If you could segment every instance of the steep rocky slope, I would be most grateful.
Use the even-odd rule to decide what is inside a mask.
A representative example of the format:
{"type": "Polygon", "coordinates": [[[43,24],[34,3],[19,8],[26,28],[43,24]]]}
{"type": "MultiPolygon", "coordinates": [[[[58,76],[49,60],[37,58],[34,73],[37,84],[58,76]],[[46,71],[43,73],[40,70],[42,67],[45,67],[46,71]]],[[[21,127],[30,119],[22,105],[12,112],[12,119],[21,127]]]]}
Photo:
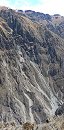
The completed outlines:
{"type": "Polygon", "coordinates": [[[46,14],[42,13],[29,10],[26,10],[25,12],[28,17],[33,21],[37,21],[41,24],[44,24],[44,26],[47,26],[49,30],[50,30],[57,34],[63,38],[64,38],[64,17],[58,14],[54,14],[56,15],[51,16],[48,14],[46,14]]]}
{"type": "MultiPolygon", "coordinates": [[[[53,117],[49,119],[49,123],[37,124],[34,125],[34,130],[64,130],[64,116],[59,116],[61,117],[53,117]]],[[[9,130],[23,130],[23,125],[24,125],[26,124],[20,125],[18,125],[13,122],[9,123],[5,124],[7,123],[1,124],[0,125],[0,130],[3,130],[1,129],[6,130],[4,129],[9,130]]],[[[31,130],[32,123],[31,125],[30,123],[30,125],[25,128],[27,128],[31,130]]],[[[25,130],[25,129],[24,128],[24,130],[25,130]]]]}
{"type": "Polygon", "coordinates": [[[42,23],[38,22],[36,17],[36,21],[31,20],[26,14],[21,11],[21,13],[7,8],[3,9],[3,7],[0,11],[0,121],[3,122],[7,122],[14,121],[21,124],[24,122],[29,121],[38,123],[46,122],[46,119],[50,116],[54,115],[56,110],[58,106],[63,104],[64,100],[64,39],[63,39],[48,28],[42,23]]]}

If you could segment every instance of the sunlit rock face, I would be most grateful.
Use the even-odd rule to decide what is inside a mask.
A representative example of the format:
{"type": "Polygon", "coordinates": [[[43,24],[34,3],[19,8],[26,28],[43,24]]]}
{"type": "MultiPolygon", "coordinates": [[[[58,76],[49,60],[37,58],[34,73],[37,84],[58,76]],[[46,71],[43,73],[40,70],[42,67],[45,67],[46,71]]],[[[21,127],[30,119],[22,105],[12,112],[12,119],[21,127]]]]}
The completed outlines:
{"type": "Polygon", "coordinates": [[[0,11],[0,122],[10,122],[15,121],[16,124],[21,124],[28,121],[32,122],[36,122],[38,124],[44,123],[49,116],[53,116],[58,108],[58,106],[63,104],[64,100],[64,39],[52,31],[47,27],[47,23],[48,21],[52,23],[51,19],[53,18],[49,15],[45,15],[43,14],[44,18],[43,17],[42,22],[37,20],[37,16],[43,15],[42,14],[34,12],[33,13],[31,12],[29,17],[29,11],[24,12],[20,11],[20,12],[12,10],[12,9],[5,8],[4,10],[3,7],[0,11]],[[31,16],[33,19],[33,15],[34,16],[36,20],[32,19],[31,20],[31,16]],[[45,19],[46,25],[44,25],[44,21],[45,19]]]}

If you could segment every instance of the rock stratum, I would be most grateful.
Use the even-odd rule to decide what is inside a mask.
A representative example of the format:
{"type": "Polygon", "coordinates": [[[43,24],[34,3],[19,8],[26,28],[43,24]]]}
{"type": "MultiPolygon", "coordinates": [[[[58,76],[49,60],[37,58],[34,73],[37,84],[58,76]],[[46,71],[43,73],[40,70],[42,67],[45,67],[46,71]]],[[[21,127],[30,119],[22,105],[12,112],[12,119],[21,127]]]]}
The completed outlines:
{"type": "Polygon", "coordinates": [[[50,16],[50,15],[32,11],[30,10],[24,12],[21,10],[17,11],[8,8],[2,7],[0,7],[0,122],[4,123],[7,122],[13,122],[13,121],[17,124],[21,124],[28,121],[37,123],[38,124],[45,123],[48,118],[58,114],[59,109],[62,108],[62,111],[60,115],[64,113],[63,107],[64,99],[64,38],[64,17],[61,16],[57,14],[53,16],[50,16]]]}

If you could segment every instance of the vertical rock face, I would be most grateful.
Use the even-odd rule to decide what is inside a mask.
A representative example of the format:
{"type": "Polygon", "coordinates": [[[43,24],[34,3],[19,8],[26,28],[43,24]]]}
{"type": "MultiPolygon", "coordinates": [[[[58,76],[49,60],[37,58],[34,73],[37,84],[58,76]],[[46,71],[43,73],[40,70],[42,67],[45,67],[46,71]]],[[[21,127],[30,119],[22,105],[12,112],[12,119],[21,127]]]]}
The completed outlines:
{"type": "MultiPolygon", "coordinates": [[[[30,17],[28,17],[26,13],[20,11],[20,13],[15,11],[11,9],[1,9],[0,12],[0,121],[3,122],[14,121],[21,124],[28,121],[39,123],[45,122],[48,117],[54,115],[56,110],[60,104],[61,105],[64,101],[64,50],[64,39],[60,38],[59,36],[48,29],[46,25],[46,28],[42,22],[42,24],[37,22],[35,22],[38,21],[36,16],[36,21],[35,21],[30,19],[30,17]]],[[[51,16],[43,14],[46,21],[47,23],[47,20],[50,20],[51,16]]],[[[38,15],[42,15],[42,14],[38,13],[38,15]]]]}

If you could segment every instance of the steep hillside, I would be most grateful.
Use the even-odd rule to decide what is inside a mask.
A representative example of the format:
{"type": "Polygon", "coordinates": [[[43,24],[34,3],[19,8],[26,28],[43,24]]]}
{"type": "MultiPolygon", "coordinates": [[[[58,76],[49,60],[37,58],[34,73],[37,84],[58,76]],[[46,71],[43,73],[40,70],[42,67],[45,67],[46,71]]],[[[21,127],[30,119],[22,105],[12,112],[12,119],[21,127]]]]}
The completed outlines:
{"type": "MultiPolygon", "coordinates": [[[[55,117],[49,118],[49,123],[38,124],[34,124],[34,127],[31,126],[33,126],[32,123],[25,123],[21,125],[18,125],[13,122],[0,124],[0,130],[3,130],[1,129],[6,130],[4,129],[9,130],[13,130],[11,129],[16,130],[23,130],[23,129],[25,125],[26,130],[27,128],[31,130],[31,128],[35,129],[36,130],[64,130],[64,116],[59,116],[61,117],[55,117]],[[29,125],[26,125],[27,124],[29,125]]],[[[24,128],[24,130],[25,130],[25,129],[24,128]]]]}
{"type": "Polygon", "coordinates": [[[21,124],[26,121],[35,122],[38,124],[46,121],[49,116],[51,116],[55,115],[55,112],[59,106],[63,104],[64,100],[64,39],[63,39],[58,35],[53,32],[42,23],[42,24],[36,19],[35,23],[33,20],[32,20],[23,12],[20,13],[15,11],[14,10],[5,8],[6,9],[1,8],[3,9],[0,9],[0,121],[3,122],[8,122],[15,121],[18,125],[19,123],[21,124]]]}
{"type": "Polygon", "coordinates": [[[28,17],[33,21],[38,21],[39,23],[45,25],[43,26],[47,26],[47,28],[57,34],[63,38],[64,38],[64,17],[58,14],[56,14],[52,16],[51,16],[48,14],[46,14],[42,13],[29,10],[26,10],[25,12],[28,17]]]}

